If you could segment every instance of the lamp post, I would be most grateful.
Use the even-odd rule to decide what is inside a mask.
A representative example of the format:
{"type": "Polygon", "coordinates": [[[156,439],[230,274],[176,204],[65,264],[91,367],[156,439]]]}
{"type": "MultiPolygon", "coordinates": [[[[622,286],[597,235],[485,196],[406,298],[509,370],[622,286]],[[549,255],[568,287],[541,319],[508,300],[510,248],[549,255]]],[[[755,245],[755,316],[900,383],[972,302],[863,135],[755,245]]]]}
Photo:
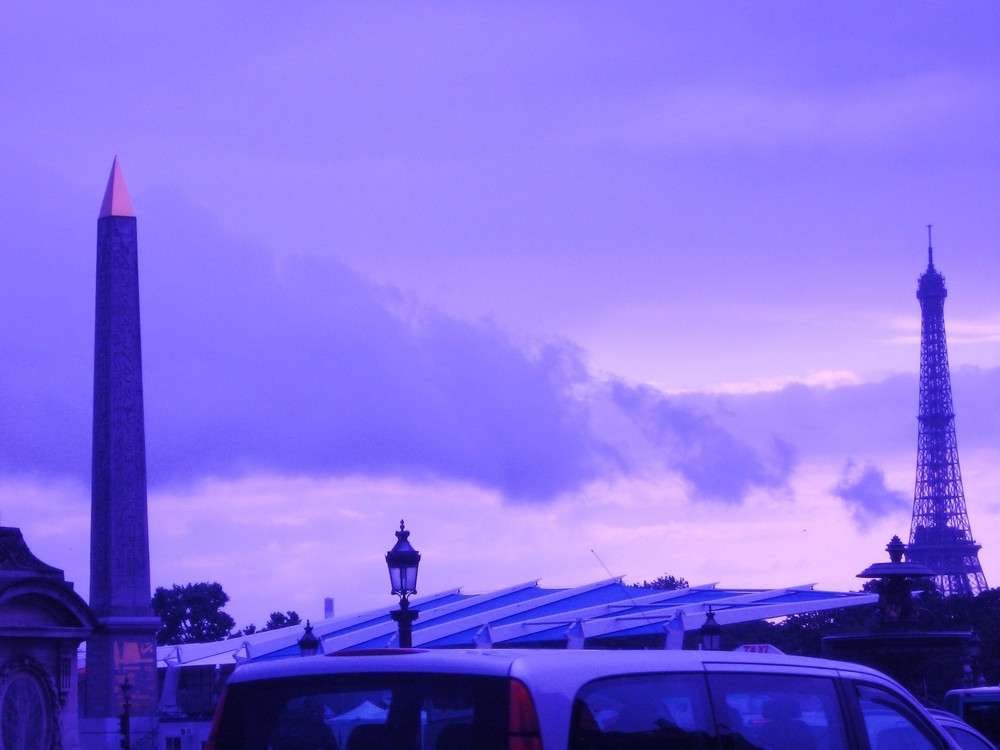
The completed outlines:
{"type": "Polygon", "coordinates": [[[709,605],[705,622],[702,626],[700,631],[701,639],[701,646],[703,650],[719,650],[721,638],[721,628],[716,621],[714,613],[709,605]]]}
{"type": "MultiPolygon", "coordinates": [[[[982,642],[977,633],[973,631],[969,640],[968,647],[966,665],[966,674],[965,687],[973,687],[980,686],[980,682],[983,678],[979,666],[979,659],[981,655],[981,646],[982,642]]],[[[982,684],[986,684],[984,680],[982,684]]]]}
{"type": "Polygon", "coordinates": [[[420,554],[408,542],[409,533],[401,520],[399,530],[395,532],[397,540],[392,549],[385,555],[391,583],[391,593],[398,596],[400,600],[400,608],[391,612],[392,619],[398,624],[399,642],[402,648],[412,648],[412,623],[418,618],[418,611],[409,609],[409,597],[416,593],[416,585],[420,554]]]}
{"type": "Polygon", "coordinates": [[[126,675],[120,687],[122,695],[122,712],[119,716],[119,721],[120,747],[124,750],[131,750],[131,734],[130,725],[132,684],[129,682],[128,675],[126,675]]]}

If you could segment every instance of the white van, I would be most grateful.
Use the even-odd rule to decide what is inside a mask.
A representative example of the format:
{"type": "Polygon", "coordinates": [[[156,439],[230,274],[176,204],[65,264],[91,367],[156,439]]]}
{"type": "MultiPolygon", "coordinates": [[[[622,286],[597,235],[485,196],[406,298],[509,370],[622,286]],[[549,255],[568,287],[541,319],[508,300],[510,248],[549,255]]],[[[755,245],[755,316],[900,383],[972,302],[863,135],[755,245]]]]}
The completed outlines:
{"type": "Polygon", "coordinates": [[[208,750],[614,750],[654,748],[692,750],[954,750],[958,747],[919,704],[891,679],[874,670],[853,664],[772,654],[704,651],[488,650],[422,650],[414,649],[341,653],[252,664],[238,668],[228,682],[217,711],[208,750]]]}
{"type": "Polygon", "coordinates": [[[994,743],[1000,742],[1000,687],[996,686],[965,688],[948,691],[944,698],[944,709],[956,715],[988,737],[994,743]]]}

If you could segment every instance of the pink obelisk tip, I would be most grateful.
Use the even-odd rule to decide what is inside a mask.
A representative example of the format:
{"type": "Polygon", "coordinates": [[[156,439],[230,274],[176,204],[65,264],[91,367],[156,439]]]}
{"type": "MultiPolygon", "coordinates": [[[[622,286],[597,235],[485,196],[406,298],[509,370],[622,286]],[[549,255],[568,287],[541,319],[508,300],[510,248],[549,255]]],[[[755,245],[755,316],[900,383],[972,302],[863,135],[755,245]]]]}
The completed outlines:
{"type": "Polygon", "coordinates": [[[117,155],[114,160],[98,218],[113,216],[121,216],[132,217],[136,215],[128,192],[117,155]]]}

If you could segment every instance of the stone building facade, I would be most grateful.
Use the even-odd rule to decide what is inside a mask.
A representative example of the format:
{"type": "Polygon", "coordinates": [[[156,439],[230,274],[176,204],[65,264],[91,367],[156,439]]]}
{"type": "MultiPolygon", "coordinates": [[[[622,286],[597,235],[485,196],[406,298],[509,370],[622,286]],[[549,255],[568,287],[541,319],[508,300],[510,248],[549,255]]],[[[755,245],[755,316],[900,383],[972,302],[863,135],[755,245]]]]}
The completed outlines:
{"type": "Polygon", "coordinates": [[[62,570],[47,565],[31,553],[18,528],[0,527],[0,740],[3,748],[39,748],[45,750],[79,750],[77,679],[77,648],[93,630],[96,622],[89,607],[65,578],[62,570]]]}

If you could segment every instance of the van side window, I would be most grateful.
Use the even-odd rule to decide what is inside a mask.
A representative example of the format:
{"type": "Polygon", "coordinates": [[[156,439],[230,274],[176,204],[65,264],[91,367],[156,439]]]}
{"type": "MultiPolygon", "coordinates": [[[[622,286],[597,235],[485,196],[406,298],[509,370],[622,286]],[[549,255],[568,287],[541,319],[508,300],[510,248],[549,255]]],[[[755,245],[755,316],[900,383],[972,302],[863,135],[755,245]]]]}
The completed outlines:
{"type": "Polygon", "coordinates": [[[654,674],[622,676],[599,680],[586,685],[579,691],[574,702],[570,732],[570,750],[619,750],[669,747],[681,750],[707,750],[714,748],[711,712],[704,676],[695,674],[654,674]]]}
{"type": "Polygon", "coordinates": [[[964,701],[961,711],[955,711],[968,723],[980,731],[995,743],[1000,741],[1000,696],[993,694],[964,701]]]}
{"type": "Polygon", "coordinates": [[[774,674],[719,674],[709,674],[708,680],[715,712],[716,725],[722,748],[765,748],[769,750],[849,750],[847,735],[835,684],[832,678],[774,674]]]}
{"type": "Polygon", "coordinates": [[[988,744],[985,740],[963,728],[949,726],[945,729],[963,750],[993,750],[993,746],[988,744]]]}
{"type": "Polygon", "coordinates": [[[893,693],[871,685],[855,684],[858,703],[870,743],[871,750],[940,750],[945,747],[915,711],[893,693]]]}

